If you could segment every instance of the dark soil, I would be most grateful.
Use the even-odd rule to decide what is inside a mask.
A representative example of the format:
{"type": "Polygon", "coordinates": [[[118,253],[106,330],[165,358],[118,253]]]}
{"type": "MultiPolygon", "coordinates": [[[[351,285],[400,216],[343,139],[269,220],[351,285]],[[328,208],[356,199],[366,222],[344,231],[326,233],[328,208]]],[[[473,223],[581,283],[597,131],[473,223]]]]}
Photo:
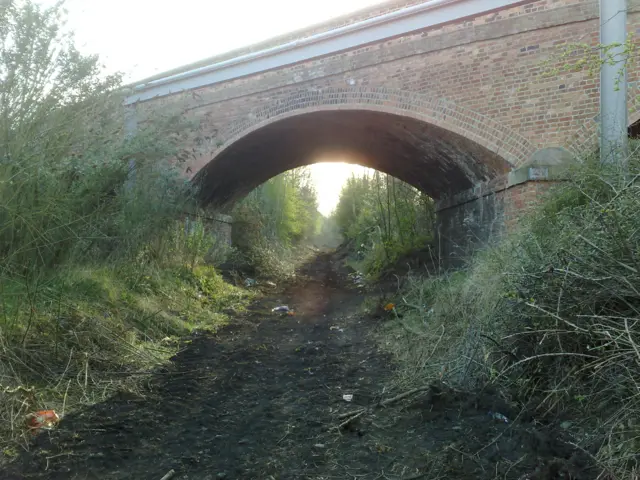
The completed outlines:
{"type": "Polygon", "coordinates": [[[559,435],[514,410],[494,392],[462,393],[437,384],[384,407],[380,403],[402,392],[392,391],[393,361],[378,350],[369,335],[377,323],[359,313],[362,296],[351,285],[335,256],[323,254],[302,269],[296,284],[255,304],[249,315],[214,335],[195,335],[166,369],[153,376],[145,398],[124,395],[66,417],[55,431],[40,433],[31,449],[0,475],[0,479],[117,479],[160,480],[169,470],[175,470],[174,479],[257,479],[261,480],[310,479],[374,480],[379,479],[593,479],[584,459],[570,449],[559,435]],[[296,309],[296,315],[281,317],[271,313],[272,306],[284,303],[296,309]],[[371,409],[339,429],[344,414],[364,406],[371,409]],[[499,422],[488,414],[496,410],[510,418],[510,423],[499,422]],[[343,401],[343,394],[354,394],[352,402],[343,401]]]}

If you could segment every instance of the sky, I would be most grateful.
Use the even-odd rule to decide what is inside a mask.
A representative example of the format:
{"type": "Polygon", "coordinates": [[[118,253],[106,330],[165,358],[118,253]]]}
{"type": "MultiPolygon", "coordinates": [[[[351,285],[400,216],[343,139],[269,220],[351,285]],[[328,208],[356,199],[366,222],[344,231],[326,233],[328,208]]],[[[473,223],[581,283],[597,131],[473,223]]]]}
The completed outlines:
{"type": "MultiPolygon", "coordinates": [[[[160,2],[156,0],[67,0],[68,26],[75,31],[78,47],[85,53],[98,53],[109,72],[125,72],[125,81],[135,81],[176,67],[260,41],[379,3],[384,0],[323,0],[319,2],[306,0],[187,0],[160,2]]],[[[328,215],[337,203],[341,186],[352,173],[362,171],[358,166],[334,163],[327,166],[318,164],[311,169],[317,187],[321,213],[328,215]]],[[[57,0],[34,0],[45,6],[53,5],[57,0]]]]}
{"type": "Polygon", "coordinates": [[[342,186],[353,174],[360,175],[364,173],[371,172],[371,170],[358,165],[343,163],[318,163],[310,167],[311,172],[318,194],[318,211],[325,216],[329,216],[336,206],[338,202],[342,186]]]}

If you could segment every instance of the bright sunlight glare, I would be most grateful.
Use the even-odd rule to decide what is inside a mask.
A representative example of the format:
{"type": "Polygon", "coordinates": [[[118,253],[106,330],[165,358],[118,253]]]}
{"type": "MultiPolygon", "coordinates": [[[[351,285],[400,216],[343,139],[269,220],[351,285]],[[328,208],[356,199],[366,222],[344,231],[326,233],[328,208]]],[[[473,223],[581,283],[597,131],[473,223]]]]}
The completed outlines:
{"type": "Polygon", "coordinates": [[[328,163],[318,163],[310,166],[311,176],[316,187],[318,200],[318,211],[325,216],[329,216],[338,204],[340,193],[343,186],[352,175],[360,176],[364,174],[370,174],[373,170],[356,164],[327,162],[328,163]]]}

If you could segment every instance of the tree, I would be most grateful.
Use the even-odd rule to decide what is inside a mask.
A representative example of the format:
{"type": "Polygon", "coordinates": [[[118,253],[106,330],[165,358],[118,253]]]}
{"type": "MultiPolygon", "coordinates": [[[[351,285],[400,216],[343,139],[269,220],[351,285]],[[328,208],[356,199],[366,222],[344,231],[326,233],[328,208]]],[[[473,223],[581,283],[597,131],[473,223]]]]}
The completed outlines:
{"type": "Polygon", "coordinates": [[[406,183],[376,171],[372,176],[352,176],[343,187],[333,218],[341,232],[364,261],[364,268],[370,273],[377,273],[388,264],[396,260],[399,255],[412,249],[422,247],[432,239],[434,215],[433,203],[431,199],[406,183]]]}

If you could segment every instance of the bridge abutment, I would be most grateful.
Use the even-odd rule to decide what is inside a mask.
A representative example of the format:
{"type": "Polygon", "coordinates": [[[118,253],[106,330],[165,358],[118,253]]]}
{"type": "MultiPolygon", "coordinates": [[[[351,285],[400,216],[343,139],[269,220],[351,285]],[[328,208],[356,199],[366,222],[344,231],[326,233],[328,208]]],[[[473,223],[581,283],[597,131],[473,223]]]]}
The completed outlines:
{"type": "Polygon", "coordinates": [[[517,226],[520,219],[541,203],[551,188],[566,179],[566,166],[573,161],[573,156],[562,148],[548,148],[537,151],[525,165],[493,180],[477,184],[474,188],[440,200],[436,204],[436,239],[442,264],[446,267],[462,266],[473,253],[494,243],[517,226]]]}

